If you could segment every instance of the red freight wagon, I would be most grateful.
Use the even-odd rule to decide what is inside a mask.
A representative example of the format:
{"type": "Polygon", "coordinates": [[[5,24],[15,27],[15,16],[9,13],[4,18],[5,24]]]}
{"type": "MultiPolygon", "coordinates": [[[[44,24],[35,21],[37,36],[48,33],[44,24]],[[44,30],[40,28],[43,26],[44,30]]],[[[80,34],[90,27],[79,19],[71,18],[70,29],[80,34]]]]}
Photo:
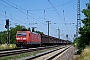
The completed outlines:
{"type": "Polygon", "coordinates": [[[42,40],[41,38],[42,44],[43,45],[53,45],[60,44],[61,40],[60,42],[60,39],[50,36],[48,38],[48,35],[41,35],[42,40]]]}

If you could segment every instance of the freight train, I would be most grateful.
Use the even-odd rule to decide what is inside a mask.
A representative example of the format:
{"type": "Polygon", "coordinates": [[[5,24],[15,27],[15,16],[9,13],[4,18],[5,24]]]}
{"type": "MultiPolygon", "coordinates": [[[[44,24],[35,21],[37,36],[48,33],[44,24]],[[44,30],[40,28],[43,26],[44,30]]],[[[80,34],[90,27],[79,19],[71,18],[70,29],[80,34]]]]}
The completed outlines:
{"type": "Polygon", "coordinates": [[[32,32],[27,30],[28,31],[17,31],[16,36],[16,46],[18,47],[22,47],[20,46],[25,47],[36,46],[40,46],[53,45],[67,44],[71,44],[71,42],[70,41],[61,39],[54,37],[42,34],[32,32]]]}

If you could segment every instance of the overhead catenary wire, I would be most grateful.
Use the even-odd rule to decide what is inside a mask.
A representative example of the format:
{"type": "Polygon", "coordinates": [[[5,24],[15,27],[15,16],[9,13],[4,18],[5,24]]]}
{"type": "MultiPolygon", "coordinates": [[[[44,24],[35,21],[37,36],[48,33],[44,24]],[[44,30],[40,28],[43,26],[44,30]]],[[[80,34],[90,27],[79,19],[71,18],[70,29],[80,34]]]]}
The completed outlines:
{"type": "MultiPolygon", "coordinates": [[[[19,10],[20,12],[24,12],[20,10],[16,7],[15,7],[8,3],[2,0],[0,0],[14,8],[19,10]]],[[[4,6],[4,5],[3,4],[3,6],[4,6]]]]}
{"type": "Polygon", "coordinates": [[[44,11],[44,20],[46,20],[45,15],[45,8],[44,11]]]}
{"type": "MultiPolygon", "coordinates": [[[[12,6],[13,8],[18,9],[17,7],[12,6]]],[[[12,18],[13,20],[18,21],[18,20],[12,18]]],[[[5,15],[0,14],[1,16],[5,16],[5,15]]],[[[24,13],[24,12],[19,10],[19,11],[24,13]]],[[[6,16],[9,18],[11,17],[6,16]]],[[[28,14],[28,13],[29,12],[25,13],[28,14]]],[[[25,22],[24,24],[26,24],[25,22]]],[[[28,17],[27,16],[27,18],[28,18],[28,17]]],[[[20,21],[19,20],[19,22],[20,22],[20,21]]],[[[22,23],[23,23],[23,22],[22,21],[22,23]]],[[[45,25],[46,25],[46,24],[45,23],[45,25]]]]}
{"type": "MultiPolygon", "coordinates": [[[[16,19],[12,18],[12,20],[23,23],[24,24],[28,24],[26,23],[25,23],[16,19]]],[[[1,14],[0,15],[4,17],[5,17],[5,15],[1,14]]],[[[11,18],[12,17],[6,16],[7,18],[11,18]]],[[[16,23],[15,22],[15,24],[16,24],[16,23]]],[[[12,24],[11,23],[11,25],[12,25],[12,24]]]]}
{"type": "MultiPolygon", "coordinates": [[[[57,7],[65,5],[73,1],[74,0],[69,0],[71,1],[68,1],[60,5],[59,5],[53,7],[57,7]]],[[[27,11],[26,9],[24,9],[17,5],[8,0],[7,1],[9,2],[22,9],[22,10],[26,10],[27,11]]],[[[47,8],[45,9],[46,8],[42,9],[42,11],[43,9],[45,14],[45,10],[49,9],[52,9],[52,7],[47,8]]],[[[34,15],[36,14],[31,13],[34,15]]],[[[28,10],[28,11],[29,11],[30,10],[28,10]]],[[[41,18],[41,17],[40,16],[40,18],[41,18]]]]}
{"type": "MultiPolygon", "coordinates": [[[[37,9],[29,10],[28,8],[28,11],[38,11],[43,10],[41,11],[45,10],[52,9],[52,7],[48,7],[48,8],[41,9],[37,9]]],[[[53,7],[57,7],[65,5],[73,1],[74,0],[70,0],[60,5],[59,5],[53,7]]],[[[15,4],[11,2],[8,0],[6,0],[13,4],[15,5],[15,4]]],[[[20,7],[18,8],[20,8],[24,10],[27,10],[20,7]]],[[[15,6],[19,7],[17,5],[15,6]]]]}
{"type": "MultiPolygon", "coordinates": [[[[12,17],[13,20],[26,24],[26,23],[20,21],[13,18],[12,17]]],[[[0,14],[0,15],[4,17],[6,16],[5,15],[0,14]]],[[[9,18],[11,18],[7,16],[5,17],[9,18]]]]}
{"type": "MultiPolygon", "coordinates": [[[[28,10],[24,9],[22,9],[27,11],[27,13],[25,13],[19,9],[18,9],[19,6],[16,5],[17,7],[15,7],[10,4],[4,1],[3,1],[14,8],[27,15],[27,19],[28,19],[28,10]]],[[[32,13],[33,15],[38,16],[32,13]]],[[[32,17],[33,19],[37,20],[36,19],[32,17]]],[[[42,24],[47,25],[41,22],[42,24]]],[[[38,17],[42,19],[44,18],[38,17]]],[[[46,21],[46,19],[44,19],[46,21]]],[[[9,2],[10,2],[10,1],[9,2]]],[[[15,4],[14,5],[15,5],[15,4]]],[[[20,7],[21,8],[21,7],[20,7]]],[[[31,12],[30,12],[31,13],[31,12]]],[[[39,22],[40,22],[40,21],[39,22]]]]}
{"type": "MultiPolygon", "coordinates": [[[[28,18],[28,9],[27,11],[27,20],[28,18]]],[[[44,12],[45,14],[45,9],[44,12]]],[[[17,5],[16,4],[16,6],[17,6],[17,5]]],[[[24,10],[25,10],[25,9],[24,8],[24,10]]]]}
{"type": "Polygon", "coordinates": [[[1,6],[12,8],[10,6],[6,6],[0,3],[0,7],[1,6]]]}
{"type": "MultiPolygon", "coordinates": [[[[16,19],[12,17],[12,16],[13,14],[9,13],[6,13],[11,15],[11,16],[11,17],[7,16],[6,17],[11,19],[15,21],[19,21],[18,22],[28,25],[26,24],[33,25],[38,23],[32,23],[34,22],[30,23],[26,23],[22,21],[16,19]]],[[[19,17],[23,19],[23,17],[15,15],[13,16],[15,16],[19,17]]],[[[5,15],[1,14],[0,15],[4,17],[5,17],[5,15]]],[[[5,11],[0,11],[3,12],[5,11]]],[[[6,20],[1,20],[4,21],[6,20]]]]}
{"type": "MultiPolygon", "coordinates": [[[[60,13],[59,13],[51,2],[50,0],[48,0],[48,1],[52,7],[59,17],[60,19],[64,21],[64,23],[66,23],[65,19],[65,15],[64,18],[64,19],[65,20],[61,19],[60,13]]],[[[70,33],[66,25],[67,24],[63,24],[65,25],[68,32],[70,33]]],[[[64,11],[63,10],[63,12],[64,12],[64,11]]],[[[71,36],[72,36],[72,35],[71,34],[71,36]]]]}
{"type": "MultiPolygon", "coordinates": [[[[63,13],[65,24],[66,26],[65,16],[64,9],[64,4],[63,7],[63,13]]],[[[70,31],[68,30],[67,25],[66,27],[72,38],[72,35],[70,31]]]]}
{"type": "MultiPolygon", "coordinates": [[[[29,9],[25,9],[13,3],[11,1],[7,0],[9,2],[15,5],[16,6],[21,9],[27,11],[28,10],[28,13],[30,10],[29,9]]],[[[62,6],[67,4],[73,1],[73,0],[68,1],[60,5],[58,5],[53,7],[59,7],[59,6],[62,6]]],[[[49,8],[44,8],[44,9],[41,9],[41,10],[44,10],[44,14],[47,9],[52,9],[52,7],[49,7],[49,8]]],[[[32,14],[40,18],[42,18],[30,12],[32,14]]],[[[46,20],[46,19],[43,19],[46,20]]],[[[37,9],[36,9],[37,10],[37,9]]],[[[40,9],[39,9],[40,10],[40,9]]]]}
{"type": "MultiPolygon", "coordinates": [[[[23,17],[13,14],[7,12],[7,14],[12,15],[11,17],[8,18],[12,19],[12,16],[17,16],[18,17],[24,20],[25,20],[23,17]]],[[[27,23],[17,20],[18,21],[25,24],[27,23]]],[[[0,9],[1,12],[5,12],[6,11],[1,11],[0,9]]],[[[8,16],[4,15],[2,16],[6,16],[6,17],[8,16]]]]}
{"type": "MultiPolygon", "coordinates": [[[[27,15],[32,12],[29,12],[29,10],[27,9],[25,10],[28,10],[28,14],[27,12],[26,14],[28,19],[29,16],[27,15]]],[[[18,8],[17,4],[16,6],[16,10],[18,8]]],[[[19,9],[19,10],[23,11],[20,9],[19,9]]],[[[25,12],[24,11],[24,13],[25,13],[25,12]]],[[[34,15],[35,15],[35,14],[34,13],[34,15]]],[[[40,16],[40,18],[41,18],[41,17],[40,16]]],[[[43,18],[42,17],[42,19],[43,19],[43,18]]]]}
{"type": "MultiPolygon", "coordinates": [[[[12,14],[7,12],[7,14],[18,17],[24,20],[25,20],[27,19],[23,19],[25,18],[14,14],[12,14]]],[[[5,11],[1,11],[0,9],[1,12],[5,12],[6,15],[6,12],[5,11]]],[[[11,18],[12,20],[12,17],[11,18]]]]}
{"type": "MultiPolygon", "coordinates": [[[[6,12],[6,10],[5,11],[0,11],[5,13],[5,17],[6,17],[6,13],[10,15],[12,15],[11,18],[12,19],[12,16],[16,16],[24,20],[26,20],[26,19],[24,19],[25,18],[14,14],[11,14],[11,13],[6,12]]],[[[19,22],[26,24],[28,23],[22,22],[22,21],[19,21],[19,22]]],[[[8,7],[6,5],[1,5],[5,7],[8,7]]],[[[29,25],[33,24],[33,23],[29,23],[29,25]]],[[[17,19],[16,21],[18,21],[17,19]]],[[[8,6],[9,7],[9,6],[8,6]]],[[[3,16],[4,16],[4,15],[3,16]]],[[[10,18],[10,17],[9,17],[10,18]]],[[[5,19],[6,19],[6,18],[5,19]]],[[[15,19],[14,19],[15,20],[15,19]]]]}
{"type": "Polygon", "coordinates": [[[66,22],[64,21],[63,20],[60,15],[60,13],[59,13],[51,2],[50,0],[48,0],[48,1],[56,13],[63,22],[64,23],[66,22]]]}
{"type": "MultiPolygon", "coordinates": [[[[24,12],[23,11],[16,7],[11,5],[11,4],[8,3],[3,0],[0,0],[7,4],[21,12],[25,14],[26,15],[28,14],[24,12]]],[[[28,16],[37,21],[45,25],[47,25],[42,22],[33,17],[29,15],[28,16]]]]}
{"type": "MultiPolygon", "coordinates": [[[[57,7],[65,5],[73,1],[74,0],[71,0],[63,4],[55,6],[53,7],[57,7]]],[[[8,0],[7,1],[9,2],[22,9],[23,10],[27,10],[25,9],[24,9],[15,4],[8,0]]],[[[44,10],[48,9],[47,7],[46,9],[42,9],[44,10]]],[[[51,6],[50,8],[52,8],[51,6]]],[[[28,11],[29,11],[29,10],[28,9],[28,11]]]]}
{"type": "MultiPolygon", "coordinates": [[[[43,17],[37,16],[37,15],[32,13],[27,9],[25,9],[13,3],[8,0],[6,1],[8,1],[16,6],[22,10],[27,11],[27,13],[29,13],[33,14],[33,15],[38,17],[42,19],[42,20],[46,20],[45,21],[47,20],[42,18],[43,17]]],[[[44,12],[45,14],[45,10],[44,8],[44,12]]],[[[28,16],[28,15],[27,14],[27,16],[28,16]]]]}
{"type": "MultiPolygon", "coordinates": [[[[19,6],[8,0],[6,0],[16,6],[18,8],[22,10],[27,11],[27,14],[29,13],[33,14],[33,15],[38,17],[44,20],[47,20],[42,18],[43,17],[37,16],[37,15],[32,13],[27,9],[25,9],[19,6]]],[[[27,16],[28,16],[29,15],[27,15],[27,16]]]]}

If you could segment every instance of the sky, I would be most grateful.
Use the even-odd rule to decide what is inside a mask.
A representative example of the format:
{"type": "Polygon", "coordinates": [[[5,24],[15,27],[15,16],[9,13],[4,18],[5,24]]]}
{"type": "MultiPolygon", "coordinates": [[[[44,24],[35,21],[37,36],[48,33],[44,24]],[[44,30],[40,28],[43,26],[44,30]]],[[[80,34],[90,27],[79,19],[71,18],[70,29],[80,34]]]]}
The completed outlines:
{"type": "MultiPolygon", "coordinates": [[[[44,32],[47,36],[48,32],[48,23],[45,21],[50,21],[49,28],[49,35],[56,37],[58,37],[58,29],[60,29],[60,38],[63,39],[67,39],[66,36],[66,34],[68,34],[68,38],[70,41],[74,38],[74,34],[76,34],[76,30],[77,18],[77,0],[0,0],[0,31],[2,31],[6,30],[5,27],[5,23],[6,19],[9,19],[10,23],[10,27],[15,27],[15,25],[21,25],[27,27],[25,28],[31,27],[29,28],[33,27],[37,27],[34,29],[42,32],[44,32]],[[35,24],[36,23],[38,24],[35,24]]],[[[84,5],[90,1],[88,0],[81,0],[80,3],[80,9],[81,11],[86,8],[86,5],[84,5]]],[[[81,20],[85,18],[83,17],[85,17],[83,13],[81,13],[81,20]]]]}

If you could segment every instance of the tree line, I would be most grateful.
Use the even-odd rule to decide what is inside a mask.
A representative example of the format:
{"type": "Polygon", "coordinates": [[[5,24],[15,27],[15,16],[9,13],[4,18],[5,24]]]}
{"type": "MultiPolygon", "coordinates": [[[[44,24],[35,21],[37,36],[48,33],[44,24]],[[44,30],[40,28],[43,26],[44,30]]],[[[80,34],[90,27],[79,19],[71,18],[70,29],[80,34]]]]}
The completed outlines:
{"type": "MultiPolygon", "coordinates": [[[[22,30],[23,29],[31,31],[31,30],[30,26],[29,28],[24,27],[26,26],[17,25],[14,27],[10,27],[9,31],[10,35],[9,33],[10,37],[10,42],[11,44],[15,44],[16,42],[16,32],[22,30]]],[[[7,42],[7,31],[1,31],[0,34],[0,44],[3,44],[7,42]]],[[[41,33],[39,34],[44,34],[44,33],[36,30],[35,32],[34,28],[32,28],[32,32],[41,33]]]]}

